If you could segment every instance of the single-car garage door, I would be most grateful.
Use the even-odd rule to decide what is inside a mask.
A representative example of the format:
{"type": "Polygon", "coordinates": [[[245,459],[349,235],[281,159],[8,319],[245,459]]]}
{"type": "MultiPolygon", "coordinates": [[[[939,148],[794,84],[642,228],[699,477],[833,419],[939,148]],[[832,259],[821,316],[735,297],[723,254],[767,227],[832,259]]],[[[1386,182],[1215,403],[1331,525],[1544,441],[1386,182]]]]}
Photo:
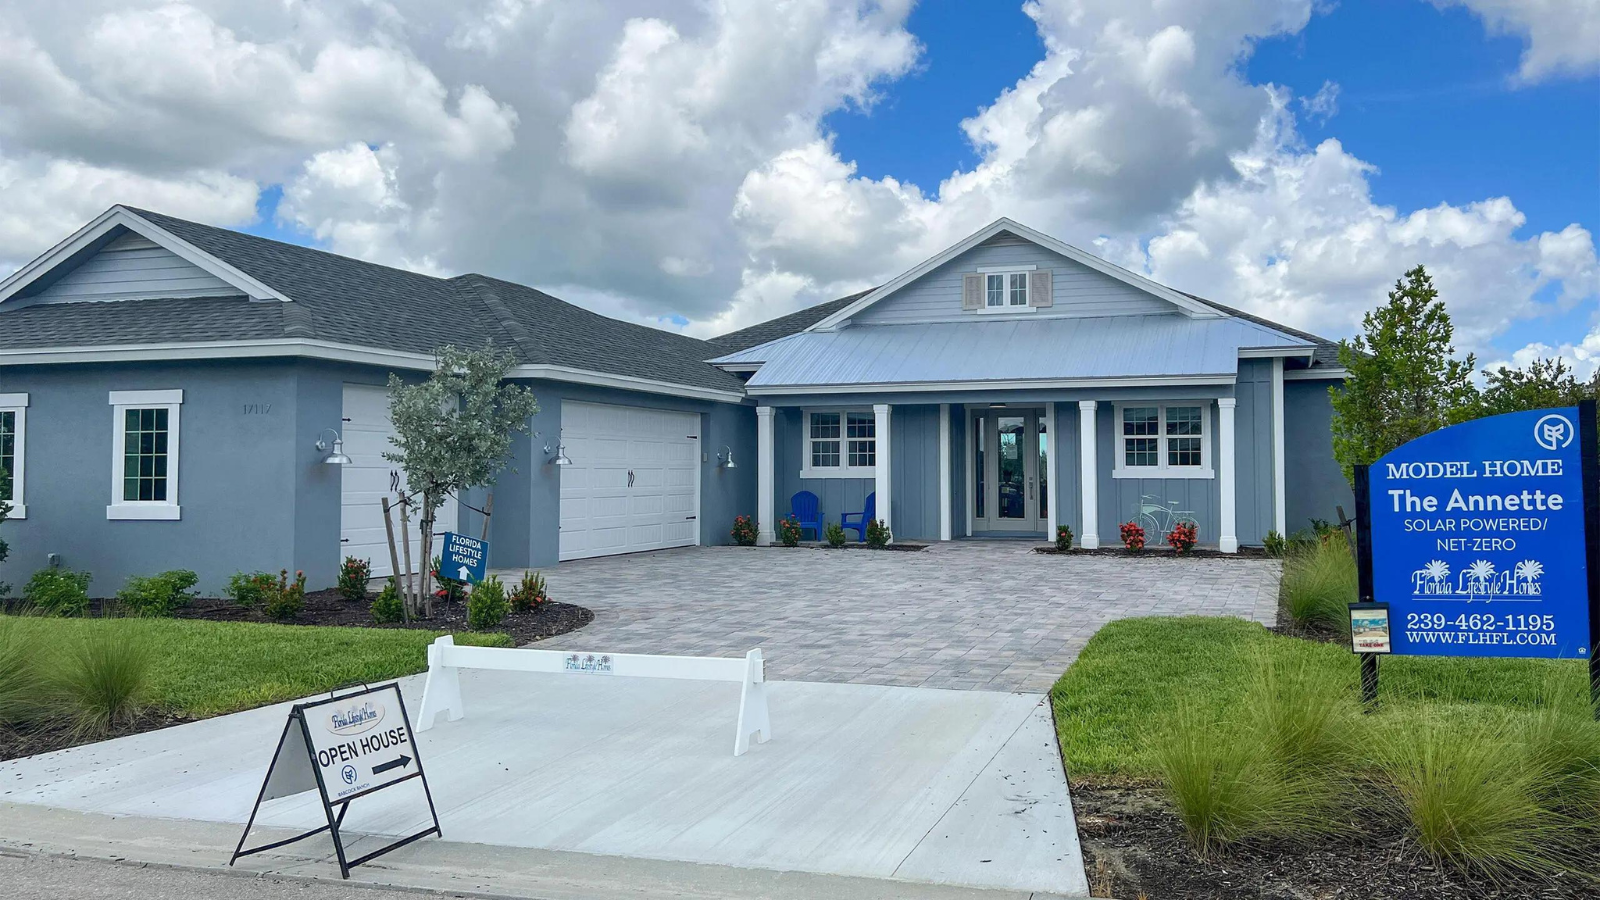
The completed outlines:
{"type": "MultiPolygon", "coordinates": [[[[372,576],[393,575],[381,505],[382,498],[386,496],[395,504],[404,488],[404,478],[399,466],[385,459],[382,454],[392,451],[393,428],[388,413],[388,393],[386,387],[346,383],[343,387],[343,449],[353,462],[342,466],[341,555],[371,560],[372,576]]],[[[454,500],[447,500],[437,514],[435,533],[455,530],[458,510],[454,500]]],[[[413,518],[410,525],[412,571],[420,571],[420,533],[417,520],[413,518]]],[[[400,522],[396,510],[394,524],[398,551],[400,522]]],[[[405,565],[403,552],[400,565],[405,565]]]]}
{"type": "Polygon", "coordinates": [[[563,560],[698,544],[699,532],[699,415],[634,407],[565,402],[561,406],[561,441],[572,464],[561,468],[559,559],[563,560]]]}

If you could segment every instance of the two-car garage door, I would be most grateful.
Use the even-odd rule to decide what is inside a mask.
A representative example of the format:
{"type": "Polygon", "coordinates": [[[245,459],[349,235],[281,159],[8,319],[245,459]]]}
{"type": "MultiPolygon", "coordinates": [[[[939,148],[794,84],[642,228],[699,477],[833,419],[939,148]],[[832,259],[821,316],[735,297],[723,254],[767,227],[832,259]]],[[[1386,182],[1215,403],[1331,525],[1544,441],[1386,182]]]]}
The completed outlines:
{"type": "Polygon", "coordinates": [[[561,436],[565,451],[573,464],[561,467],[559,558],[563,560],[697,544],[699,531],[699,477],[701,454],[698,414],[632,407],[563,402],[561,436]]]}

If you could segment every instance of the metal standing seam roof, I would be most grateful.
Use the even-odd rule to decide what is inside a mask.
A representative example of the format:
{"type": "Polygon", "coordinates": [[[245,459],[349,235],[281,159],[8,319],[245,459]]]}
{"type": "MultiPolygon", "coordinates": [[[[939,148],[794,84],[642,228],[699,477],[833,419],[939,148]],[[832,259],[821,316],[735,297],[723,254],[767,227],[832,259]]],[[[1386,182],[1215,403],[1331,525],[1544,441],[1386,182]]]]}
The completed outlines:
{"type": "Polygon", "coordinates": [[[713,360],[719,364],[759,362],[764,363],[748,382],[749,387],[818,386],[850,384],[906,384],[972,381],[1038,381],[1236,374],[1240,349],[1312,347],[1314,343],[1241,318],[1193,319],[1179,315],[1143,315],[851,327],[835,332],[802,332],[713,360]]]}

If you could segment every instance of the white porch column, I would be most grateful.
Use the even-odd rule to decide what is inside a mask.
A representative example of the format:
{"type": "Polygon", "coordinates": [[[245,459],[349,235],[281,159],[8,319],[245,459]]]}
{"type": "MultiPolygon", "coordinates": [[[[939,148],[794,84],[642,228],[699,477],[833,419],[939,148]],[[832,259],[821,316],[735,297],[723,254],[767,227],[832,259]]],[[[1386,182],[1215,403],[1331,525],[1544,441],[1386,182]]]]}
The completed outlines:
{"type": "Polygon", "coordinates": [[[756,411],[758,419],[758,501],[757,522],[758,532],[757,545],[766,546],[772,544],[775,538],[774,492],[774,458],[773,407],[758,406],[756,411]]]}
{"type": "Polygon", "coordinates": [[[1239,546],[1236,523],[1235,432],[1235,397],[1218,398],[1220,448],[1218,470],[1220,497],[1220,534],[1218,540],[1219,549],[1227,554],[1237,552],[1239,546]]]}
{"type": "Polygon", "coordinates": [[[1059,434],[1056,417],[1056,406],[1054,402],[1046,402],[1044,416],[1048,438],[1048,452],[1045,456],[1047,471],[1041,476],[1047,478],[1046,498],[1048,507],[1047,522],[1047,540],[1054,541],[1060,516],[1058,502],[1058,468],[1055,464],[1060,453],[1059,434]]]}
{"type": "Polygon", "coordinates": [[[952,539],[952,494],[954,487],[951,482],[951,413],[950,404],[939,404],[939,467],[940,541],[948,541],[952,539]]]}
{"type": "Polygon", "coordinates": [[[1284,396],[1284,359],[1276,356],[1273,360],[1272,383],[1273,452],[1274,497],[1274,529],[1281,535],[1286,535],[1286,478],[1284,396]]]}
{"type": "Polygon", "coordinates": [[[1096,413],[1097,401],[1083,399],[1079,403],[1080,417],[1080,430],[1081,494],[1082,498],[1081,525],[1083,533],[1078,538],[1079,545],[1087,549],[1099,548],[1097,501],[1097,479],[1098,473],[1097,456],[1096,413]]]}
{"type": "Polygon", "coordinates": [[[876,510],[877,518],[883,521],[892,534],[893,524],[891,517],[891,433],[891,407],[887,404],[875,404],[873,408],[875,417],[875,476],[876,510]]]}

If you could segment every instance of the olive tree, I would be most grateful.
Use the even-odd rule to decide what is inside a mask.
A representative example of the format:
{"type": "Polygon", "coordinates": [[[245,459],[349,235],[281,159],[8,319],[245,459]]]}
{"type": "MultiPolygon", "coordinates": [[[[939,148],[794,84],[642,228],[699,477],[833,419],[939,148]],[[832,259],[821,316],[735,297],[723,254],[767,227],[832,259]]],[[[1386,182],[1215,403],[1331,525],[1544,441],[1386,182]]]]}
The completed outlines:
{"type": "Polygon", "coordinates": [[[426,585],[433,552],[434,515],[449,495],[467,488],[488,485],[507,464],[513,434],[529,432],[529,418],[539,411],[531,390],[504,381],[516,358],[491,346],[480,350],[463,350],[447,345],[437,351],[437,365],[428,380],[410,385],[391,373],[388,384],[395,450],[384,454],[386,459],[399,465],[405,473],[408,493],[420,497],[421,585],[413,594],[409,575],[406,579],[407,603],[426,618],[432,615],[431,593],[426,585]]]}

